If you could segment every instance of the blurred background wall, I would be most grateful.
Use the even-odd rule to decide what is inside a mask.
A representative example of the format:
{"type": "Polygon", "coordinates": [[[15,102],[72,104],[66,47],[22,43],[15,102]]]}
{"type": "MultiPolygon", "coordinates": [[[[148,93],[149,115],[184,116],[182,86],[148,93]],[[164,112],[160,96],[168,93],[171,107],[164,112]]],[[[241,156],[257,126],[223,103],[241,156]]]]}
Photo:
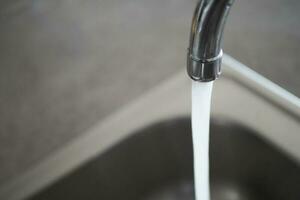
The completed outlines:
{"type": "MultiPolygon", "coordinates": [[[[167,78],[180,69],[185,69],[186,51],[192,14],[197,0],[26,0],[0,0],[0,170],[0,185],[23,172],[50,153],[60,148],[71,139],[79,135],[95,123],[167,78]]],[[[225,52],[300,97],[300,12],[300,0],[237,0],[231,11],[225,33],[224,48],[225,52]]]]}

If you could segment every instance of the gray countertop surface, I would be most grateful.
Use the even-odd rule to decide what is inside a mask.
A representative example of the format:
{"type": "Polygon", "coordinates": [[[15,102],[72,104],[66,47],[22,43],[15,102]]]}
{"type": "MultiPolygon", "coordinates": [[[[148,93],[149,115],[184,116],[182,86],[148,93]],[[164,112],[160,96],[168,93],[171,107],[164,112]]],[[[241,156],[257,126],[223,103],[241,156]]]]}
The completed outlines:
{"type": "MultiPolygon", "coordinates": [[[[0,185],[24,172],[55,150],[61,148],[69,141],[83,133],[94,124],[169,77],[181,68],[185,67],[186,51],[192,14],[196,1],[192,0],[80,0],[48,0],[32,1],[19,0],[11,1],[0,2],[0,114],[0,185]]],[[[225,52],[300,97],[300,11],[300,0],[236,0],[230,15],[225,32],[224,47],[225,52]]]]}

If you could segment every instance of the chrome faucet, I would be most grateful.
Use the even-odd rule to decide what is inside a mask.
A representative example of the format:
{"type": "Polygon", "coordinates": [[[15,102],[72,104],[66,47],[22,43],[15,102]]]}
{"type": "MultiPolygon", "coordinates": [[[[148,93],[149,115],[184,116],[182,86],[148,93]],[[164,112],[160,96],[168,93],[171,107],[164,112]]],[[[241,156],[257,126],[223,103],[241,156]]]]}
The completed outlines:
{"type": "Polygon", "coordinates": [[[204,82],[212,81],[218,78],[221,73],[221,69],[222,53],[221,44],[224,26],[231,6],[235,0],[200,0],[197,5],[194,14],[192,22],[189,47],[188,49],[187,64],[187,70],[188,74],[192,79],[197,81],[204,82]]]}

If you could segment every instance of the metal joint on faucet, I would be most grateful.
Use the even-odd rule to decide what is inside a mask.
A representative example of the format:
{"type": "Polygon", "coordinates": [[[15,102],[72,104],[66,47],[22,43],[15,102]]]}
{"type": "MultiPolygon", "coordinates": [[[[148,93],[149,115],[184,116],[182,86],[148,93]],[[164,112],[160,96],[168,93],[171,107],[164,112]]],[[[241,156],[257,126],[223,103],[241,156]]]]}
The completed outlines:
{"type": "Polygon", "coordinates": [[[230,8],[234,1],[235,0],[200,0],[197,5],[193,18],[190,37],[190,42],[188,50],[187,63],[187,71],[189,75],[192,79],[197,81],[204,82],[212,81],[218,78],[221,73],[221,65],[222,57],[223,53],[221,47],[221,43],[223,31],[227,17],[229,13],[230,8]]]}

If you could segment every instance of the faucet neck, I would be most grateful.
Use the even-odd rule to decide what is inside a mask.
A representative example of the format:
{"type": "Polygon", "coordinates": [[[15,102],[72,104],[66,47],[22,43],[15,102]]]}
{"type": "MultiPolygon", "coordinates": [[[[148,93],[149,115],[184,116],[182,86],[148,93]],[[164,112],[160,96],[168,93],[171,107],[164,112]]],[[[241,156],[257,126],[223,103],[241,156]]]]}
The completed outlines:
{"type": "Polygon", "coordinates": [[[226,20],[229,13],[230,8],[234,0],[200,0],[197,5],[194,14],[192,22],[191,30],[187,64],[188,73],[192,79],[199,81],[210,81],[214,80],[220,76],[221,70],[221,61],[222,55],[221,44],[223,32],[226,20]]]}

